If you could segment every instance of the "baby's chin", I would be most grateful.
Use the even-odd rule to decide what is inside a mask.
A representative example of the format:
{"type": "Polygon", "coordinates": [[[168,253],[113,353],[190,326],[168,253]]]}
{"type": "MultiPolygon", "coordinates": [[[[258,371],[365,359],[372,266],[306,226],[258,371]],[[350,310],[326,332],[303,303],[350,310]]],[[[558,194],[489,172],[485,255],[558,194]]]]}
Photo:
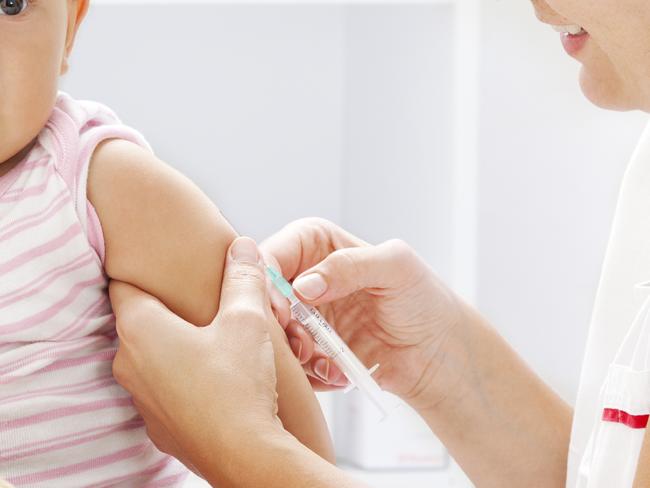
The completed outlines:
{"type": "Polygon", "coordinates": [[[0,144],[0,164],[14,158],[31,145],[46,125],[55,104],[55,98],[50,99],[46,96],[41,99],[35,96],[26,100],[20,100],[10,106],[4,105],[0,114],[0,133],[2,137],[2,144],[0,144]]]}
{"type": "Polygon", "coordinates": [[[3,135],[3,143],[0,148],[0,175],[7,171],[7,166],[10,166],[23,156],[25,152],[32,144],[39,132],[30,131],[18,131],[13,123],[10,127],[3,131],[3,125],[0,120],[0,131],[3,135]]]}
{"type": "Polygon", "coordinates": [[[17,156],[19,152],[24,148],[20,146],[20,142],[16,138],[12,137],[5,136],[3,143],[1,148],[0,146],[0,165],[3,165],[3,163],[9,163],[13,158],[17,156]]]}

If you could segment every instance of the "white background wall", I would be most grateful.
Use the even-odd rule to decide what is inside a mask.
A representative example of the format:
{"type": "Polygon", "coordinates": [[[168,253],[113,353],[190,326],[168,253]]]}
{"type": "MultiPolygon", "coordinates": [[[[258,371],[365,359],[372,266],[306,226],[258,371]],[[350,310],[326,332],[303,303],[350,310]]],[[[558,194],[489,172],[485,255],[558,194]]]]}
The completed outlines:
{"type": "Polygon", "coordinates": [[[343,168],[343,224],[371,242],[380,242],[396,236],[408,240],[446,278],[451,276],[450,206],[451,196],[451,162],[453,158],[452,102],[453,86],[453,9],[451,5],[427,6],[353,6],[346,9],[346,45],[343,168]]]}
{"type": "Polygon", "coordinates": [[[181,4],[149,5],[123,3],[95,5],[83,28],[69,77],[63,86],[77,97],[99,99],[117,111],[124,121],[142,131],[161,157],[191,177],[213,198],[240,231],[260,238],[278,229],[289,219],[314,214],[337,220],[340,216],[343,79],[343,24],[341,7],[243,6],[185,2],[181,4]],[[328,193],[314,192],[315,183],[328,193]]]}
{"type": "Polygon", "coordinates": [[[644,114],[606,112],[594,107],[582,95],[577,84],[578,64],[564,53],[556,34],[533,18],[529,3],[518,0],[482,0],[480,73],[479,180],[478,306],[542,376],[569,401],[574,401],[590,315],[615,204],[618,185],[646,119],[644,114]]]}
{"type": "MultiPolygon", "coordinates": [[[[471,171],[457,175],[478,192],[467,197],[476,201],[477,241],[453,243],[452,198],[455,153],[455,120],[458,110],[453,101],[472,94],[454,93],[461,84],[452,76],[463,59],[455,59],[454,2],[431,5],[341,5],[246,5],[184,2],[162,6],[106,1],[93,7],[63,87],[77,97],[100,99],[146,135],[160,156],[196,180],[240,231],[261,238],[298,216],[319,215],[338,221],[372,242],[400,236],[413,244],[445,279],[454,276],[454,260],[473,263],[472,249],[477,249],[475,300],[481,309],[542,376],[568,400],[574,398],[592,302],[621,174],[646,117],[635,114],[617,114],[599,111],[583,99],[576,85],[577,67],[563,52],[554,33],[535,21],[528,2],[520,0],[482,0],[477,50],[480,87],[478,94],[478,180],[471,171]]],[[[398,478],[381,486],[405,486],[398,478]]]]}

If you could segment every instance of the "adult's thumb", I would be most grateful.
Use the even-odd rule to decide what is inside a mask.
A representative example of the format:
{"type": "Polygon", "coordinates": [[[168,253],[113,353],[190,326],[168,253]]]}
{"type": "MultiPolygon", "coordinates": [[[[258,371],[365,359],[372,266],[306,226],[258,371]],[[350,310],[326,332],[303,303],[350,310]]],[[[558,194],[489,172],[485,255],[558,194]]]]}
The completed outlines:
{"type": "Polygon", "coordinates": [[[252,313],[265,314],[269,307],[269,300],[264,267],[262,258],[255,241],[247,237],[239,237],[232,244],[227,255],[221,291],[220,315],[229,311],[247,311],[252,313]]]}

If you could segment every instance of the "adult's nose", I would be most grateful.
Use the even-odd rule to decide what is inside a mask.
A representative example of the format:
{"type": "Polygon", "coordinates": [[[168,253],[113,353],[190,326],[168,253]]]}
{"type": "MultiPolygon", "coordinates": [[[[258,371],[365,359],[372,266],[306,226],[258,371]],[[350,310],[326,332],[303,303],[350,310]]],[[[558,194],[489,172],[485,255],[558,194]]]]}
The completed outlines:
{"type": "Polygon", "coordinates": [[[560,25],[571,24],[571,21],[557,12],[544,0],[531,0],[537,17],[541,22],[546,23],[552,25],[560,25]]]}

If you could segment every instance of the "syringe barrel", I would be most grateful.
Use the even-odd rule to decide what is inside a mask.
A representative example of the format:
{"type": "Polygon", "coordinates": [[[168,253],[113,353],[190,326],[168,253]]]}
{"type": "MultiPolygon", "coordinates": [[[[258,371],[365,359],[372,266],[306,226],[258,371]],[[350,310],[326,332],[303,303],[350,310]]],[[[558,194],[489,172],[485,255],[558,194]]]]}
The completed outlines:
{"type": "Polygon", "coordinates": [[[291,307],[293,317],[304,326],[307,331],[313,336],[315,340],[323,350],[330,358],[334,359],[340,354],[345,352],[346,345],[331,326],[327,322],[314,307],[310,307],[297,300],[291,307]]]}
{"type": "Polygon", "coordinates": [[[292,313],[295,319],[300,322],[311,335],[321,348],[334,362],[344,373],[350,382],[358,387],[363,377],[370,376],[367,369],[345,343],[315,307],[310,307],[298,301],[291,306],[292,313]]]}
{"type": "Polygon", "coordinates": [[[379,409],[384,417],[388,414],[388,410],[383,399],[383,392],[366,368],[319,312],[316,308],[305,305],[295,296],[291,284],[284,278],[280,272],[267,266],[267,273],[274,285],[290,302],[293,317],[305,327],[320,347],[346,376],[352,385],[365,393],[379,409]]]}
{"type": "Polygon", "coordinates": [[[331,358],[336,365],[346,376],[350,383],[366,394],[379,410],[384,418],[388,415],[390,409],[385,402],[382,390],[371,376],[367,369],[315,307],[308,306],[294,298],[291,305],[292,316],[304,326],[324,352],[331,358]]]}

